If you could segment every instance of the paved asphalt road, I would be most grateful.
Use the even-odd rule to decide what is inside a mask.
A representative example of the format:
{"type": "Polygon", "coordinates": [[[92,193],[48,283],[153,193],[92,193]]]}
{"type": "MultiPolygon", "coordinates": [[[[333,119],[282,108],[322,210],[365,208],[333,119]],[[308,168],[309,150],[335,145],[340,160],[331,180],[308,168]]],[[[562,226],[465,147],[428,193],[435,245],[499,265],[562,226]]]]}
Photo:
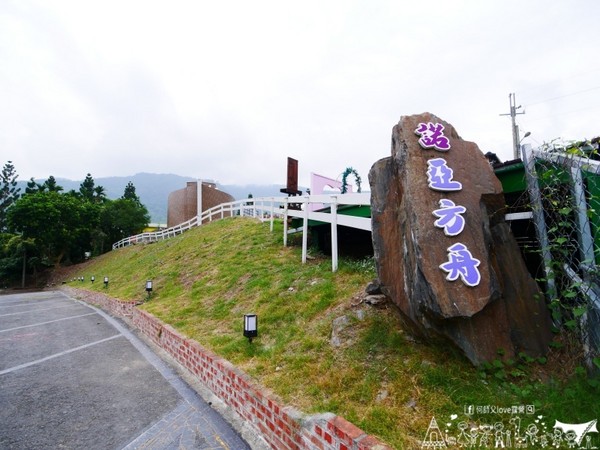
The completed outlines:
{"type": "Polygon", "coordinates": [[[238,450],[250,448],[227,423],[121,323],[103,312],[70,298],[60,291],[0,295],[0,449],[225,449],[238,450]]]}

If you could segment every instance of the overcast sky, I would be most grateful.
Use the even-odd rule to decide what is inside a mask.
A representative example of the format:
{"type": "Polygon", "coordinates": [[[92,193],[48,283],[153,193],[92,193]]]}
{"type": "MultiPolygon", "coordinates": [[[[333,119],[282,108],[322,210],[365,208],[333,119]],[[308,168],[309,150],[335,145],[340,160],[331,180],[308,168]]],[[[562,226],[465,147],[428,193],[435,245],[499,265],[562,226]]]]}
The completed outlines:
{"type": "Polygon", "coordinates": [[[512,138],[509,111],[509,94],[513,92],[526,114],[517,116],[522,135],[532,132],[525,141],[535,146],[557,138],[577,140],[600,135],[600,2],[596,0],[406,1],[253,0],[165,1],[0,0],[0,165],[12,159],[20,179],[57,177],[81,180],[89,171],[95,177],[132,175],[139,172],[168,173],[215,180],[224,184],[285,184],[287,155],[299,160],[300,185],[308,185],[311,171],[337,179],[349,165],[358,170],[365,183],[372,163],[390,154],[391,129],[403,115],[431,112],[454,125],[463,138],[476,143],[483,152],[494,151],[503,160],[512,159],[512,138]]]}

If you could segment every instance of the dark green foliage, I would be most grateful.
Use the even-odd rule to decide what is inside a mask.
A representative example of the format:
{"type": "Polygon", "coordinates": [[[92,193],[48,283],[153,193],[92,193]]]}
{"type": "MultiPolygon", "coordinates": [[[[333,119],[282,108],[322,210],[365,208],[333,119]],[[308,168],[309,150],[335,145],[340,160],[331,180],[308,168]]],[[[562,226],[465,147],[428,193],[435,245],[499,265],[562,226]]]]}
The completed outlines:
{"type": "Polygon", "coordinates": [[[136,193],[133,183],[129,182],[122,197],[116,201],[107,200],[104,186],[97,186],[89,172],[77,191],[72,189],[67,192],[57,182],[54,176],[50,176],[44,183],[38,183],[32,178],[28,181],[24,196],[20,197],[15,168],[10,161],[5,165],[0,178],[0,244],[0,287],[16,284],[27,276],[37,277],[37,272],[45,266],[81,262],[89,252],[95,256],[110,250],[113,243],[123,238],[143,231],[150,219],[147,210],[136,193]]]}
{"type": "Polygon", "coordinates": [[[62,195],[56,192],[38,192],[23,197],[9,210],[8,220],[10,229],[20,234],[26,239],[35,239],[38,249],[43,256],[56,264],[60,263],[64,257],[70,253],[71,248],[79,239],[89,223],[90,212],[86,210],[85,205],[76,198],[69,195],[62,195]]]}
{"type": "Polygon", "coordinates": [[[107,200],[105,190],[105,188],[101,186],[96,186],[93,178],[89,172],[84,181],[80,185],[78,194],[86,201],[94,203],[102,203],[107,200]]]}
{"type": "Polygon", "coordinates": [[[37,273],[42,265],[41,259],[38,256],[34,239],[24,239],[21,235],[5,234],[0,234],[0,280],[2,280],[1,289],[12,283],[16,283],[17,279],[21,281],[21,287],[25,287],[25,279],[28,267],[32,269],[34,277],[37,277],[37,273]]]}
{"type": "Polygon", "coordinates": [[[20,190],[17,186],[17,178],[18,176],[15,168],[11,161],[8,161],[4,166],[0,175],[0,232],[5,232],[7,229],[7,214],[8,210],[18,199],[20,190]]]}
{"type": "Polygon", "coordinates": [[[27,182],[27,185],[25,189],[25,194],[33,194],[38,192],[42,192],[45,190],[45,186],[43,184],[39,184],[35,181],[33,177],[27,182]]]}
{"type": "Polygon", "coordinates": [[[61,192],[65,189],[63,187],[57,184],[55,177],[51,175],[44,183],[40,184],[35,181],[33,177],[27,182],[27,186],[25,190],[25,195],[32,194],[43,192],[61,192]]]}
{"type": "Polygon", "coordinates": [[[137,196],[135,187],[131,181],[129,181],[125,188],[123,196],[120,198],[127,200],[129,200],[133,201],[138,204],[141,204],[140,200],[141,199],[137,196]]]}
{"type": "Polygon", "coordinates": [[[0,281],[0,288],[5,288],[9,281],[17,280],[21,265],[21,259],[18,254],[12,252],[8,245],[9,243],[16,235],[6,233],[0,233],[0,281]]]}
{"type": "Polygon", "coordinates": [[[94,189],[94,193],[93,200],[96,203],[102,203],[107,200],[104,187],[100,186],[96,186],[94,189]]]}
{"type": "Polygon", "coordinates": [[[147,209],[138,201],[122,198],[107,203],[102,210],[100,222],[102,231],[105,233],[109,243],[111,244],[124,238],[130,236],[140,233],[148,224],[150,219],[147,209]]]}
{"type": "Polygon", "coordinates": [[[53,192],[59,192],[63,191],[63,187],[57,184],[55,177],[51,175],[46,181],[45,180],[44,186],[48,191],[53,192]]]}
{"type": "Polygon", "coordinates": [[[79,191],[82,197],[86,200],[93,201],[94,197],[95,189],[95,183],[90,173],[89,172],[86,176],[85,180],[81,183],[79,191]]]}

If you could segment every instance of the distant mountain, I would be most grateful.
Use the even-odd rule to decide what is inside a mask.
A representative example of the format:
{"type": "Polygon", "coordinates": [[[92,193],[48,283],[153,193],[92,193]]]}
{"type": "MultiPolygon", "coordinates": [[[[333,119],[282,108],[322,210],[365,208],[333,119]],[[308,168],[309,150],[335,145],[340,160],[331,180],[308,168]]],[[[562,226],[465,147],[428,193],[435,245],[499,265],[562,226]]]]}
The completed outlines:
{"type": "MultiPolygon", "coordinates": [[[[171,192],[185,188],[188,181],[196,181],[196,178],[170,174],[139,173],[131,176],[117,177],[94,178],[96,186],[104,186],[108,199],[116,199],[122,196],[126,186],[130,180],[136,188],[136,193],[149,212],[153,223],[167,223],[167,217],[168,197],[171,192]]],[[[280,188],[284,185],[224,185],[216,184],[219,189],[231,195],[237,200],[246,199],[250,193],[254,197],[281,196],[280,188]]],[[[72,190],[78,191],[83,180],[75,181],[61,178],[57,178],[57,183],[64,188],[65,192],[72,190]]],[[[24,193],[27,181],[19,181],[18,185],[24,193]]],[[[35,181],[42,184],[46,179],[39,179],[35,181]]]]}

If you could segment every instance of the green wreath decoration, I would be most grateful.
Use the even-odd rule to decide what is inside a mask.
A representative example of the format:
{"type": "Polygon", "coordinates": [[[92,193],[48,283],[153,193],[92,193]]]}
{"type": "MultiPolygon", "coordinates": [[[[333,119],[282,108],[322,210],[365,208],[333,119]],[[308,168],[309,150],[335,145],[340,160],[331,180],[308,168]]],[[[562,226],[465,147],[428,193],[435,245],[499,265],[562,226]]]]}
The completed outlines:
{"type": "Polygon", "coordinates": [[[342,186],[341,193],[343,194],[347,193],[348,187],[347,179],[348,175],[353,174],[354,174],[356,182],[357,188],[357,192],[361,194],[361,179],[358,173],[354,168],[350,167],[349,167],[344,171],[342,179],[342,186]]]}

